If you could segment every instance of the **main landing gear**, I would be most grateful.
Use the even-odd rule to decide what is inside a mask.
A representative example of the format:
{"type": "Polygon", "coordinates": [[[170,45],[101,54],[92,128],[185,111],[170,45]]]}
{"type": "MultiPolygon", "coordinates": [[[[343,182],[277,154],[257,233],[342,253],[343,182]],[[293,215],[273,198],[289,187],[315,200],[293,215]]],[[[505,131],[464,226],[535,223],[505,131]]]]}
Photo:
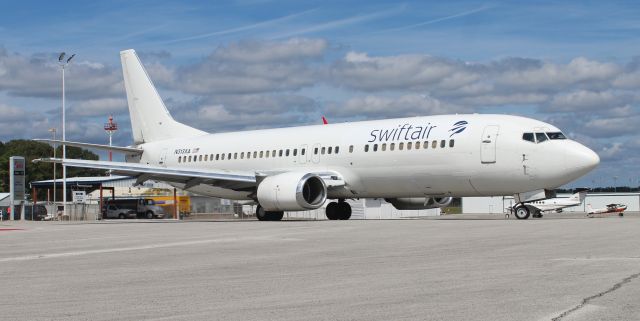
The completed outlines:
{"type": "Polygon", "coordinates": [[[259,221],[280,221],[283,217],[285,212],[281,211],[265,211],[263,207],[259,205],[258,204],[256,211],[256,217],[257,217],[259,221]]]}
{"type": "Polygon", "coordinates": [[[351,206],[343,199],[341,199],[337,202],[331,202],[327,205],[326,210],[326,215],[329,220],[347,220],[351,217],[352,211],[351,206]]]}
{"type": "Polygon", "coordinates": [[[514,210],[514,214],[517,219],[528,219],[530,215],[530,213],[529,209],[525,206],[521,204],[519,205],[517,205],[514,210]]]}

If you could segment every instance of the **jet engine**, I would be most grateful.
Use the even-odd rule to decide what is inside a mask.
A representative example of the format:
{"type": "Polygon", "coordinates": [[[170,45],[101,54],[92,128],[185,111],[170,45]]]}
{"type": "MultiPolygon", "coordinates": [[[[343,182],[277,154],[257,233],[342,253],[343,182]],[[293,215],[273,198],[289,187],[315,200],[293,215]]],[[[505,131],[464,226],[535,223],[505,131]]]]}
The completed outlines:
{"type": "Polygon", "coordinates": [[[435,198],[436,197],[424,198],[417,197],[415,198],[390,198],[385,200],[393,205],[396,209],[401,210],[416,210],[436,208],[440,208],[448,206],[452,201],[453,197],[449,197],[435,198]]]}
{"type": "Polygon", "coordinates": [[[311,173],[297,172],[288,172],[266,177],[259,184],[257,190],[257,199],[260,205],[267,211],[292,211],[318,209],[326,201],[327,193],[327,189],[323,179],[316,175],[311,173]]]}

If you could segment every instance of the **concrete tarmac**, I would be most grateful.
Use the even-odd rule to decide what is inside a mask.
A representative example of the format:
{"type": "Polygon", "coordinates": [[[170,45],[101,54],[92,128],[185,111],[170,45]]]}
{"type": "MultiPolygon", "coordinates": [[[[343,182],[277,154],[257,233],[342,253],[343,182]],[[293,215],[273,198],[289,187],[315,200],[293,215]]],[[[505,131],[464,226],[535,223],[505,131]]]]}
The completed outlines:
{"type": "Polygon", "coordinates": [[[566,216],[559,214],[533,220],[503,219],[503,215],[446,217],[440,219],[344,221],[220,222],[124,221],[90,223],[36,222],[0,223],[0,320],[512,320],[640,320],[640,215],[588,219],[582,215],[566,216]]]}

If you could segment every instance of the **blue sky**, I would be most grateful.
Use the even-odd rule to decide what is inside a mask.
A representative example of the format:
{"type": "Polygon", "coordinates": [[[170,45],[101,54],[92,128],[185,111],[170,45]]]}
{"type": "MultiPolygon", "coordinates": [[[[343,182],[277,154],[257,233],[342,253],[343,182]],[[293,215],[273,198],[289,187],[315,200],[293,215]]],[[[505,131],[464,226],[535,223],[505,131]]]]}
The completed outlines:
{"type": "Polygon", "coordinates": [[[175,118],[212,132],[316,123],[322,114],[334,122],[352,120],[463,112],[520,114],[551,122],[601,154],[601,167],[572,186],[611,185],[615,175],[620,185],[640,185],[640,139],[638,135],[640,70],[640,5],[632,1],[527,2],[413,1],[282,1],[252,0],[225,2],[193,1],[75,1],[53,2],[37,1],[3,2],[0,17],[0,123],[0,139],[47,137],[49,127],[59,127],[59,69],[55,63],[57,52],[66,51],[78,54],[68,72],[69,139],[105,143],[107,138],[100,126],[112,112],[123,129],[113,139],[123,146],[131,142],[118,53],[122,49],[136,48],[175,118]]]}

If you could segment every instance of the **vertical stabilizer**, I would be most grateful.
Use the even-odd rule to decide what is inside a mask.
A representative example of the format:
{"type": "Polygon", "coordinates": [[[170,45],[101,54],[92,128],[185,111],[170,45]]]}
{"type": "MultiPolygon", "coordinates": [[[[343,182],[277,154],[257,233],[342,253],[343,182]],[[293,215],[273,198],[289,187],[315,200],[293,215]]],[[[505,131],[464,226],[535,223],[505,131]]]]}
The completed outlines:
{"type": "Polygon", "coordinates": [[[167,109],[137,55],[134,49],[120,51],[125,86],[131,121],[134,144],[139,144],[174,138],[189,137],[205,134],[205,132],[183,124],[174,120],[167,109]]]}

